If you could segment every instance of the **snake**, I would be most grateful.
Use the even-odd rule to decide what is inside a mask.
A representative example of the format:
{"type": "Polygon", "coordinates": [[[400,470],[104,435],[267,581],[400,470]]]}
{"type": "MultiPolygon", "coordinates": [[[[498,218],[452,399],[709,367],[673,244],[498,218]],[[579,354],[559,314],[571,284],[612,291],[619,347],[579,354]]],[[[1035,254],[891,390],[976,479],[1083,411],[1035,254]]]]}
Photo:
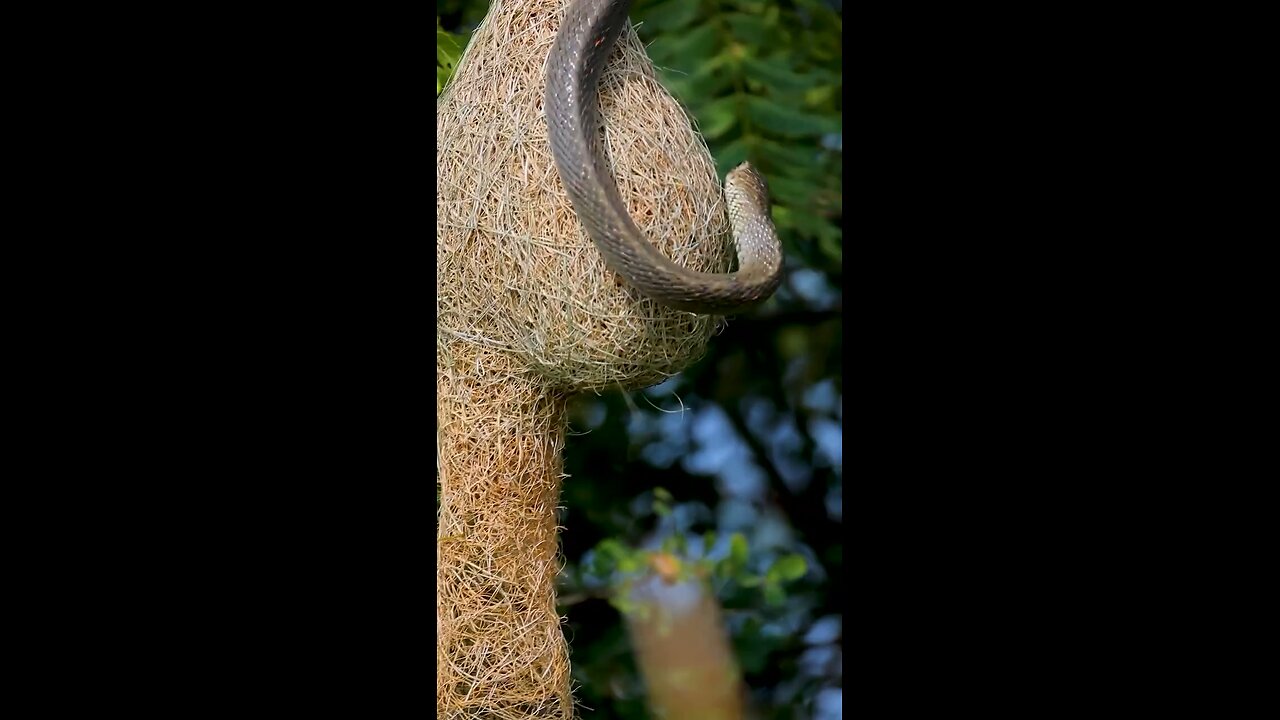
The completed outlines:
{"type": "Polygon", "coordinates": [[[631,0],[570,0],[546,60],[544,106],[551,151],[560,178],[577,217],[605,260],[607,266],[641,294],[662,305],[691,313],[724,315],[744,311],[766,300],[777,290],[782,278],[782,248],[770,215],[771,204],[765,177],[746,161],[725,174],[724,194],[739,267],[733,272],[713,273],[691,270],[672,261],[654,246],[632,220],[609,167],[600,135],[599,82],[611,51],[627,26],[631,0]]]}

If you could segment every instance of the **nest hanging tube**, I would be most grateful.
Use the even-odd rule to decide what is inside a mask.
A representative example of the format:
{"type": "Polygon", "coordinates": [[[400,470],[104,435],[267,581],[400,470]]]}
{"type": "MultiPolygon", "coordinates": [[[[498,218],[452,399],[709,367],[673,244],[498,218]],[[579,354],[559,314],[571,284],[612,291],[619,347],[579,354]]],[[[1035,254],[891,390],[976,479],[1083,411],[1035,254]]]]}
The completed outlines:
{"type": "MultiPolygon", "coordinates": [[[[567,647],[555,606],[554,581],[558,569],[556,508],[561,481],[566,399],[571,392],[647,387],[683,370],[703,354],[718,320],[665,308],[635,293],[610,272],[573,212],[550,155],[542,103],[545,61],[566,3],[562,0],[494,0],[437,104],[437,449],[441,490],[437,551],[437,707],[445,718],[568,718],[573,716],[567,647]]],[[[600,82],[605,147],[622,194],[637,225],[670,259],[692,269],[724,273],[732,258],[722,191],[708,150],[679,105],[661,86],[636,34],[626,29],[600,82]]]]}
{"type": "Polygon", "coordinates": [[[483,374],[437,371],[438,445],[441,492],[437,550],[437,707],[441,718],[572,718],[568,654],[555,605],[554,581],[558,570],[556,508],[559,496],[565,417],[564,396],[548,393],[505,355],[459,346],[449,359],[458,363],[482,363],[490,372],[483,374]]]}

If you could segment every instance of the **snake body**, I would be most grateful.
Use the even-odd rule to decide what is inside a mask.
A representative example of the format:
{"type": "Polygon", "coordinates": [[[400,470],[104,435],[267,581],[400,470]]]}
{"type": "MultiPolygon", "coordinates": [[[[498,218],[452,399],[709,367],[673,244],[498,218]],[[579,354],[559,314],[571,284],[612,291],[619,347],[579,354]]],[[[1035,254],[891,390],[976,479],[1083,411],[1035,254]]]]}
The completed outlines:
{"type": "Polygon", "coordinates": [[[770,218],[768,192],[762,176],[746,162],[726,175],[725,194],[740,269],[730,273],[704,273],[681,267],[661,253],[632,221],[610,170],[598,131],[600,124],[598,84],[611,51],[627,24],[631,0],[570,0],[547,60],[544,104],[552,153],[561,179],[577,215],[610,268],[643,295],[663,305],[695,313],[726,314],[746,309],[768,298],[777,289],[782,277],[782,255],[780,243],[770,218]]]}

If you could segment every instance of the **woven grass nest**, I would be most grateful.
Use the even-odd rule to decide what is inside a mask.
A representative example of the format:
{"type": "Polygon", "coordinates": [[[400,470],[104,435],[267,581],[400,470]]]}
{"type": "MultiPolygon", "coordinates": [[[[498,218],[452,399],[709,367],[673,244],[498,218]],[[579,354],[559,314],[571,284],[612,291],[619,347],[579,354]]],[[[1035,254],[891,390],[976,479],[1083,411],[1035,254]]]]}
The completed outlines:
{"type": "MultiPolygon", "coordinates": [[[[455,339],[516,353],[556,387],[573,390],[648,386],[686,367],[703,353],[717,320],[665,308],[633,292],[610,270],[575,216],[551,157],[542,105],[544,64],[562,13],[563,0],[494,0],[488,15],[471,40],[452,81],[437,102],[437,328],[442,339],[455,339]]],[[[652,65],[633,30],[625,31],[600,83],[607,155],[631,216],[652,242],[677,263],[698,271],[728,271],[732,256],[723,194],[710,153],[679,105],[658,83],[652,65]]]]}
{"type": "MultiPolygon", "coordinates": [[[[550,154],[542,105],[545,64],[566,0],[494,0],[437,104],[437,452],[441,493],[437,549],[437,710],[446,718],[568,718],[574,715],[566,644],[555,605],[554,582],[558,570],[556,509],[561,479],[566,397],[574,391],[646,387],[682,370],[703,354],[718,319],[669,309],[641,297],[611,272],[574,214],[550,154]]],[[[605,147],[630,214],[651,241],[677,263],[699,271],[728,271],[732,255],[722,189],[706,146],[677,102],[660,86],[639,38],[627,29],[600,81],[605,147]]]]}

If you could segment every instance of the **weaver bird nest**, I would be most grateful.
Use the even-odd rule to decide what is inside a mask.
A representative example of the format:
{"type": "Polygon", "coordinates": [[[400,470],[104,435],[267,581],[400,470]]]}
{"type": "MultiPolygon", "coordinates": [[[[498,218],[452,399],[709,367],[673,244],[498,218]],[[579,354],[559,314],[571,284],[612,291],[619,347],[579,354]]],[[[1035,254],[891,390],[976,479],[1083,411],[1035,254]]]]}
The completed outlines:
{"type": "MultiPolygon", "coordinates": [[[[437,102],[437,284],[438,336],[445,342],[457,340],[514,353],[561,390],[590,390],[651,385],[688,366],[704,352],[716,319],[668,309],[638,295],[610,271],[577,219],[562,186],[548,146],[542,100],[544,63],[559,22],[561,0],[496,1],[468,46],[455,77],[437,102]]],[[[649,239],[673,261],[691,269],[718,272],[728,271],[732,257],[722,189],[708,150],[677,102],[661,87],[640,41],[632,30],[625,31],[600,83],[606,153],[630,214],[649,239]]]]}
{"type": "MultiPolygon", "coordinates": [[[[612,274],[575,216],[550,155],[542,106],[545,61],[563,10],[563,0],[494,0],[437,104],[437,313],[438,467],[441,490],[438,538],[438,712],[447,718],[570,717],[572,712],[567,650],[555,606],[556,524],[567,394],[571,391],[645,387],[685,368],[704,352],[717,319],[668,309],[638,295],[612,274]]],[[[732,257],[722,190],[707,148],[678,104],[663,90],[636,34],[627,29],[600,83],[606,153],[632,218],[658,248],[679,264],[700,271],[726,272],[732,257]]]]}

